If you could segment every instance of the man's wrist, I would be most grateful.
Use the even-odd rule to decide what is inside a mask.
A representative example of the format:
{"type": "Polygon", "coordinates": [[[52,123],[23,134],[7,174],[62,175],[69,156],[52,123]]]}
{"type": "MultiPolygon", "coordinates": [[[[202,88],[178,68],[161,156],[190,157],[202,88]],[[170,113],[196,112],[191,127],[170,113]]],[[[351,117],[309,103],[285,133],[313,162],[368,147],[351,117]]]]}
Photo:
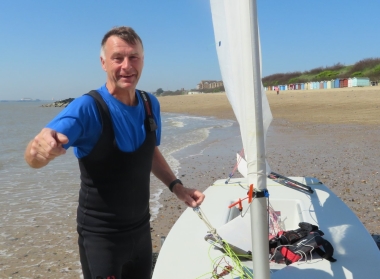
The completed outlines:
{"type": "Polygon", "coordinates": [[[169,189],[172,193],[173,191],[173,189],[176,184],[180,184],[183,185],[183,184],[180,179],[176,179],[169,184],[169,189]]]}

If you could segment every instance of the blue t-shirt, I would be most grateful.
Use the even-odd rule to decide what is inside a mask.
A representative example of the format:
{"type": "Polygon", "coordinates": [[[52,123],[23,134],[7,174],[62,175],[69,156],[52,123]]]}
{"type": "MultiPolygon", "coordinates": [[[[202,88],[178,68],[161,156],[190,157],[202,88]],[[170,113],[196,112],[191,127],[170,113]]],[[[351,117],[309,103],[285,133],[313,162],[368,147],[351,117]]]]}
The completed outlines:
{"type": "MultiPolygon", "coordinates": [[[[101,132],[101,123],[100,116],[95,101],[91,96],[84,95],[75,99],[50,122],[46,127],[54,130],[67,136],[69,140],[68,144],[64,145],[67,150],[70,146],[74,146],[74,152],[77,158],[81,158],[89,154],[99,139],[101,132]]],[[[129,106],[124,104],[111,95],[105,85],[104,85],[97,90],[100,94],[107,105],[109,109],[111,116],[117,144],[120,149],[125,152],[132,152],[141,146],[145,139],[146,135],[144,121],[146,116],[144,106],[144,102],[139,93],[136,92],[138,102],[138,106],[129,106]]],[[[161,128],[160,107],[157,98],[148,92],[152,105],[153,114],[157,125],[156,136],[156,145],[159,146],[161,138],[161,128]]]]}

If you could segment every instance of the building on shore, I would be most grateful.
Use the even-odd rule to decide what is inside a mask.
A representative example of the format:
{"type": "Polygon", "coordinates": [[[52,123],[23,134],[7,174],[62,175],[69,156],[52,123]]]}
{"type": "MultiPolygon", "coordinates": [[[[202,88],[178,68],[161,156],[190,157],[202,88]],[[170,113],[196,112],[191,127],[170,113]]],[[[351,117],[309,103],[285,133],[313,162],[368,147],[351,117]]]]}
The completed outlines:
{"type": "Polygon", "coordinates": [[[223,86],[223,81],[207,80],[203,80],[197,85],[197,89],[209,89],[221,87],[223,86]]]}

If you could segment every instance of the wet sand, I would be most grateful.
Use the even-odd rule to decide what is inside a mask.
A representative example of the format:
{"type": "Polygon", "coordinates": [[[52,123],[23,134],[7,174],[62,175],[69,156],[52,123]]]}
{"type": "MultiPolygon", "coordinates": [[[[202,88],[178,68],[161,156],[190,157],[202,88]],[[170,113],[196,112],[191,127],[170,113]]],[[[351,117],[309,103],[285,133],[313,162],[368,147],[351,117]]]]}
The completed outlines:
{"type": "MultiPolygon", "coordinates": [[[[368,87],[321,90],[280,91],[279,95],[272,91],[266,92],[274,119],[268,132],[267,145],[267,157],[272,170],[286,176],[310,176],[318,178],[325,184],[347,204],[364,224],[370,233],[380,242],[380,176],[379,172],[380,160],[380,87],[368,87]]],[[[216,150],[212,149],[212,145],[208,146],[203,154],[189,158],[181,154],[177,154],[182,166],[180,176],[185,185],[204,191],[216,179],[227,178],[235,164],[235,154],[242,148],[237,124],[228,131],[229,137],[221,139],[214,135],[216,150]]],[[[162,111],[215,117],[236,120],[236,119],[224,93],[163,97],[159,98],[162,111]]],[[[186,208],[169,191],[165,191],[161,197],[164,204],[157,219],[152,224],[153,250],[159,253],[161,237],[167,235],[175,221],[186,208]]]]}

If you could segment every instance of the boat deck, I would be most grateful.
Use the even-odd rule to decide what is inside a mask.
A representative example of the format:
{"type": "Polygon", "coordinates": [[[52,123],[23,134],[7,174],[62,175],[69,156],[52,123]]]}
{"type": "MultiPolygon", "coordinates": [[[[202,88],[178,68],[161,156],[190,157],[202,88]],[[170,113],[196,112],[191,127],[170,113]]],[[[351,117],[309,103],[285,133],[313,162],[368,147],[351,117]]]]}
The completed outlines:
{"type": "MultiPolygon", "coordinates": [[[[334,258],[338,259],[334,264],[313,255],[313,259],[299,262],[288,265],[270,264],[272,278],[312,279],[331,278],[380,278],[380,253],[372,237],[354,213],[333,193],[316,179],[299,177],[291,178],[312,187],[314,194],[308,194],[288,188],[268,179],[267,186],[270,195],[269,200],[275,210],[281,211],[281,217],[285,224],[287,230],[298,228],[298,222],[303,221],[318,225],[321,230],[325,233],[324,237],[334,246],[334,258]]],[[[156,263],[153,279],[179,279],[211,278],[211,273],[213,269],[213,261],[219,258],[223,255],[221,251],[217,250],[204,239],[208,229],[202,220],[194,213],[192,208],[187,208],[170,231],[163,245],[156,263]]],[[[228,205],[240,198],[244,198],[247,193],[247,184],[245,178],[236,178],[231,180],[229,184],[225,184],[225,180],[218,180],[205,191],[206,198],[201,207],[202,211],[213,226],[218,232],[223,232],[231,214],[228,205]]],[[[245,235],[236,238],[250,241],[250,230],[242,228],[238,231],[245,235]]],[[[244,265],[252,270],[252,261],[244,261],[244,265]]],[[[230,243],[229,236],[220,235],[230,243]]],[[[228,275],[222,278],[239,278],[228,275]]]]}

